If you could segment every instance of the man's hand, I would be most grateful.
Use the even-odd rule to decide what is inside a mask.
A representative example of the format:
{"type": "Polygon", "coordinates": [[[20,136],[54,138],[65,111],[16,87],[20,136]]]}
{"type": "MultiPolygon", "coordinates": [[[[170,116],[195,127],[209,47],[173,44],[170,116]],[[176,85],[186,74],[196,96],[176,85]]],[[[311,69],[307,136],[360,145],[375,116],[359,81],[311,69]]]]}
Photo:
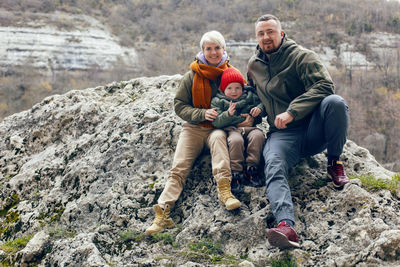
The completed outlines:
{"type": "Polygon", "coordinates": [[[261,109],[257,107],[253,107],[250,111],[250,115],[253,117],[257,117],[261,112],[261,109]]]}
{"type": "Polygon", "coordinates": [[[205,118],[207,121],[211,121],[211,122],[215,120],[215,119],[218,115],[218,112],[215,110],[218,108],[210,108],[212,109],[207,109],[205,114],[205,118]]]}
{"type": "Polygon", "coordinates": [[[286,125],[292,121],[294,120],[293,116],[289,113],[287,111],[276,116],[274,123],[276,127],[276,128],[281,129],[286,129],[287,127],[286,125]]]}
{"type": "Polygon", "coordinates": [[[228,112],[230,116],[233,116],[236,110],[236,103],[234,103],[231,101],[230,100],[230,105],[228,109],[228,112]]]}
{"type": "Polygon", "coordinates": [[[238,124],[237,123],[237,127],[249,127],[253,126],[254,120],[254,118],[249,114],[241,114],[241,116],[247,118],[244,121],[238,124]]]}

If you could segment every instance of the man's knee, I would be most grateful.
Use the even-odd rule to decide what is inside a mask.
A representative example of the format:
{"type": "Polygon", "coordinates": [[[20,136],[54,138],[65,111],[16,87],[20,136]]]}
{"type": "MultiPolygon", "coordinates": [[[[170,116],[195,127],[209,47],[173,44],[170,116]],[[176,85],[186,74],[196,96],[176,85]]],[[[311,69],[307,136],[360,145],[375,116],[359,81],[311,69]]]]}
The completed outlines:
{"type": "Polygon", "coordinates": [[[286,161],[283,156],[277,153],[269,153],[266,155],[264,155],[264,160],[266,168],[266,169],[273,168],[285,168],[286,164],[287,165],[286,161]]]}
{"type": "Polygon", "coordinates": [[[337,95],[331,95],[324,98],[323,103],[323,104],[336,108],[340,109],[344,109],[347,110],[347,104],[346,102],[341,96],[337,95]]]}
{"type": "Polygon", "coordinates": [[[287,179],[288,169],[288,165],[285,159],[281,158],[280,155],[274,153],[270,153],[270,154],[266,159],[265,157],[265,162],[264,171],[266,179],[266,185],[268,186],[272,181],[279,180],[285,180],[287,179]]]}

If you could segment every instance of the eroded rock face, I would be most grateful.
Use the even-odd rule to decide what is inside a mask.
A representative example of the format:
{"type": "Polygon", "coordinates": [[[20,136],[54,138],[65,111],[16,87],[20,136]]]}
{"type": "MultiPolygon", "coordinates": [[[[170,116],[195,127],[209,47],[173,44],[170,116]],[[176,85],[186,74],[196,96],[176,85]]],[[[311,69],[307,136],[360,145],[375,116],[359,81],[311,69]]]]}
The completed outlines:
{"type": "Polygon", "coordinates": [[[55,14],[34,14],[45,21],[36,20],[23,27],[0,27],[0,67],[5,68],[30,64],[37,68],[51,70],[88,70],[94,67],[103,70],[111,69],[119,59],[128,65],[137,68],[138,57],[135,49],[120,46],[118,42],[118,38],[114,36],[98,21],[91,17],[83,15],[74,15],[56,12],[55,14]],[[74,29],[58,29],[54,24],[62,24],[63,21],[74,25],[74,29]]]}
{"type": "MultiPolygon", "coordinates": [[[[173,97],[181,75],[137,79],[49,97],[29,110],[10,116],[0,123],[0,222],[0,244],[27,236],[33,237],[19,253],[0,252],[0,258],[22,265],[59,266],[149,266],[158,265],[207,266],[212,262],[206,246],[197,250],[192,245],[212,240],[218,255],[243,266],[266,265],[271,258],[281,258],[288,254],[301,266],[395,266],[400,264],[400,224],[399,199],[386,190],[371,192],[365,190],[357,178],[340,191],[335,190],[326,177],[326,157],[323,153],[303,160],[291,170],[290,181],[296,214],[296,229],[299,233],[301,249],[283,251],[270,247],[265,237],[267,228],[275,225],[264,189],[245,187],[245,191],[239,198],[243,204],[238,211],[227,211],[218,204],[215,181],[211,177],[210,158],[206,153],[198,159],[188,179],[183,193],[171,214],[177,226],[158,239],[143,236],[143,232],[151,223],[154,217],[152,209],[164,186],[172,160],[179,133],[183,122],[173,113],[173,97]]],[[[380,178],[389,178],[394,175],[380,166],[366,149],[348,140],[343,155],[348,174],[353,175],[372,174],[380,178]]],[[[218,261],[222,266],[230,262],[218,261]]]]}

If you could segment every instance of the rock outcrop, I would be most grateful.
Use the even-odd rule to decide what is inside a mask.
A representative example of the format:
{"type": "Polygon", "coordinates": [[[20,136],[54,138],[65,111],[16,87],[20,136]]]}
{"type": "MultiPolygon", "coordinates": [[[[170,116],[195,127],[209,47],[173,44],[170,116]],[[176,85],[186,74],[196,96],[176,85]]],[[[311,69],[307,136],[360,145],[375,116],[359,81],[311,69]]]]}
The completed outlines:
{"type": "Polygon", "coordinates": [[[83,15],[74,15],[56,12],[55,14],[34,14],[38,17],[35,21],[21,27],[0,27],[0,68],[9,68],[10,66],[31,64],[35,67],[51,71],[62,70],[88,70],[95,67],[101,70],[111,69],[119,59],[128,66],[138,67],[138,56],[135,48],[120,47],[118,38],[114,36],[99,22],[91,17],[83,15]],[[60,29],[59,25],[68,24],[74,25],[72,29],[60,29]]]}
{"type": "MultiPolygon", "coordinates": [[[[334,189],[325,174],[326,158],[324,153],[303,160],[291,170],[290,182],[295,206],[297,228],[300,238],[301,249],[281,251],[270,246],[266,239],[266,229],[275,223],[263,188],[247,188],[239,197],[243,204],[238,211],[227,211],[218,204],[215,181],[211,178],[210,157],[205,153],[197,161],[188,179],[183,193],[172,213],[176,227],[153,237],[144,236],[143,231],[150,225],[154,215],[152,209],[165,184],[180,130],[183,122],[173,113],[173,97],[181,75],[144,78],[48,97],[31,109],[6,118],[0,124],[0,258],[2,262],[25,266],[206,266],[213,264],[239,266],[264,266],[278,260],[291,261],[301,266],[400,266],[400,226],[399,198],[386,190],[367,191],[358,179],[354,179],[340,191],[334,189]]],[[[366,149],[348,140],[343,156],[349,176],[372,175],[378,178],[390,179],[394,174],[380,166],[366,149]]]]}

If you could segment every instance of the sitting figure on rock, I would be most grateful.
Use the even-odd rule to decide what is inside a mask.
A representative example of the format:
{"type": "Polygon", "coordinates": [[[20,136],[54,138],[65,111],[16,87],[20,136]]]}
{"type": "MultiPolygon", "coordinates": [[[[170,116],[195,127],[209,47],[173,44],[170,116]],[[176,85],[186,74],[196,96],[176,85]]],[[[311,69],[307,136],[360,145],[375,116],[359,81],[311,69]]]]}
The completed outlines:
{"type": "Polygon", "coordinates": [[[253,88],[244,85],[244,79],[239,70],[233,68],[229,68],[223,71],[221,79],[220,90],[211,102],[211,107],[216,108],[219,115],[212,123],[213,127],[224,129],[228,135],[227,140],[232,172],[232,178],[231,189],[234,194],[241,193],[243,184],[257,187],[263,186],[258,175],[258,167],[262,149],[265,139],[263,132],[255,126],[242,126],[241,123],[245,120],[245,116],[251,115],[254,118],[258,117],[264,109],[264,108],[253,88]]]}
{"type": "Polygon", "coordinates": [[[349,180],[345,172],[343,163],[339,159],[346,141],[348,125],[348,106],[343,98],[334,94],[334,85],[328,71],[319,58],[317,54],[300,46],[287,37],[281,26],[279,19],[272,15],[267,14],[262,16],[256,21],[255,30],[258,43],[255,54],[250,59],[248,65],[248,80],[251,85],[256,88],[258,95],[265,108],[269,130],[263,152],[265,162],[264,171],[266,179],[267,195],[272,211],[278,223],[277,227],[272,228],[267,231],[267,237],[270,244],[281,248],[294,247],[299,247],[298,237],[293,227],[295,223],[294,210],[288,179],[289,169],[297,163],[302,157],[311,156],[321,152],[326,149],[328,154],[327,171],[332,180],[335,187],[342,188],[349,180]]]}
{"type": "MultiPolygon", "coordinates": [[[[183,76],[174,99],[174,108],[177,115],[186,121],[180,134],[170,172],[166,182],[165,187],[158,200],[158,204],[153,207],[156,215],[155,219],[150,227],[146,229],[146,234],[154,234],[162,231],[166,228],[173,227],[174,223],[170,217],[170,211],[181,194],[186,179],[196,159],[206,147],[210,149],[212,169],[212,173],[216,181],[219,201],[228,210],[238,209],[242,204],[231,194],[231,171],[225,131],[213,127],[212,122],[219,116],[215,108],[211,108],[211,100],[217,93],[223,71],[229,67],[225,41],[222,35],[215,30],[204,34],[201,39],[200,44],[201,51],[197,55],[195,61],[191,63],[189,71],[183,76]]],[[[252,122],[247,119],[242,123],[250,126],[252,122]]]]}

